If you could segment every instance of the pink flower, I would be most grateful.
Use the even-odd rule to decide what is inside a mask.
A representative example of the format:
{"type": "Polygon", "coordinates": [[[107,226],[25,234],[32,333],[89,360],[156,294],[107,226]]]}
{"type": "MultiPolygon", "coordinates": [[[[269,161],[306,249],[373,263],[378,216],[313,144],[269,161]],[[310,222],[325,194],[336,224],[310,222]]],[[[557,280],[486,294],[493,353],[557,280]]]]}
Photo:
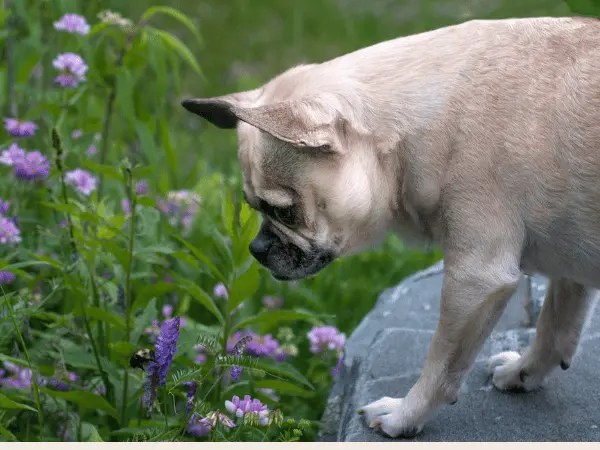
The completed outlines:
{"type": "Polygon", "coordinates": [[[11,136],[21,138],[33,137],[38,127],[35,123],[26,121],[22,121],[14,118],[4,118],[4,125],[6,130],[11,136]]]}
{"type": "Polygon", "coordinates": [[[88,69],[88,67],[79,55],[72,53],[64,53],[57,56],[57,57],[53,62],[53,67],[61,71],[61,74],[56,77],[54,81],[62,87],[68,87],[72,88],[77,87],[78,83],[85,80],[85,75],[88,69]]]}
{"type": "Polygon", "coordinates": [[[83,35],[87,35],[90,31],[90,27],[84,17],[76,14],[64,14],[59,21],[54,22],[54,27],[56,30],[83,35]]]}
{"type": "Polygon", "coordinates": [[[66,184],[72,185],[75,189],[85,196],[89,196],[96,188],[96,178],[86,171],[81,169],[76,169],[65,174],[65,180],[66,184]]]}

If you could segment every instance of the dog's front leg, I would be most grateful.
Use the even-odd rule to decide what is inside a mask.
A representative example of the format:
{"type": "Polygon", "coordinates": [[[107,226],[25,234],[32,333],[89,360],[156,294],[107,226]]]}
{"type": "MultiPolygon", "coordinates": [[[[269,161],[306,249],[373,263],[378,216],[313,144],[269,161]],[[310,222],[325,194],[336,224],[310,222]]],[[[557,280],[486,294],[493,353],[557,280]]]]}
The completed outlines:
{"type": "Polygon", "coordinates": [[[489,254],[482,255],[474,260],[471,254],[470,258],[447,258],[442,290],[440,319],[420,378],[404,398],[385,397],[361,408],[358,412],[364,415],[369,426],[380,430],[391,437],[412,436],[420,432],[426,423],[444,403],[453,403],[457,401],[459,389],[485,339],[489,336],[517,285],[520,274],[517,255],[506,253],[500,257],[495,251],[493,256],[489,254]]]}

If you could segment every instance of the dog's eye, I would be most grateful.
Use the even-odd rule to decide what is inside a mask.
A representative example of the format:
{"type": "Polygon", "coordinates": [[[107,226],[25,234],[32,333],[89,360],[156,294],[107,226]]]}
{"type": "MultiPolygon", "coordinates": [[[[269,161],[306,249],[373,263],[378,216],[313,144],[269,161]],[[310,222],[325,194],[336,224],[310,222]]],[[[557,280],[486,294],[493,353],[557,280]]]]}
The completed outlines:
{"type": "Polygon", "coordinates": [[[295,215],[293,207],[288,207],[286,208],[273,208],[273,214],[276,220],[286,225],[293,225],[295,222],[295,215]]]}

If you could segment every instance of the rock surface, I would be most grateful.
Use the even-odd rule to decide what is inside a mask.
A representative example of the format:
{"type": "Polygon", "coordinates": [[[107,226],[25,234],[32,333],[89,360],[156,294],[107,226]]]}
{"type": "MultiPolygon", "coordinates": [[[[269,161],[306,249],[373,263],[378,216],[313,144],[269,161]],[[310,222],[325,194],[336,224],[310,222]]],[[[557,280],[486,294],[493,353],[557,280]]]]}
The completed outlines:
{"type": "MultiPolygon", "coordinates": [[[[600,352],[598,348],[600,337],[600,308],[594,307],[580,342],[579,350],[569,370],[553,372],[545,386],[535,392],[523,394],[501,393],[494,388],[485,372],[485,362],[490,355],[503,351],[514,350],[521,353],[529,345],[535,334],[534,324],[545,294],[546,280],[541,277],[524,278],[496,327],[479,354],[474,367],[464,384],[457,404],[443,407],[414,440],[419,441],[600,441],[600,352]]],[[[403,397],[419,377],[438,319],[443,266],[441,261],[427,270],[416,274],[381,295],[375,307],[363,320],[346,343],[344,364],[334,383],[323,418],[321,441],[390,441],[386,437],[368,428],[356,411],[360,407],[383,396],[403,397]]]]}

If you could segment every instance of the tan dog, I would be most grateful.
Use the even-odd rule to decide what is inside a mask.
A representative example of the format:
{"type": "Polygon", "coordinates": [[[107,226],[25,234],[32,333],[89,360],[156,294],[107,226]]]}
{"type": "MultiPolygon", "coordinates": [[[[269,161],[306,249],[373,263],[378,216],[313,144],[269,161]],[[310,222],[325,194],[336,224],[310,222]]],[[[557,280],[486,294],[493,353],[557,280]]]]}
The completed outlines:
{"type": "Polygon", "coordinates": [[[600,21],[583,18],[541,18],[491,21],[475,21],[386,42],[322,63],[295,67],[256,90],[216,98],[184,100],[183,107],[222,128],[237,128],[246,200],[264,216],[263,226],[249,250],[277,279],[296,279],[314,274],[336,258],[377,244],[389,230],[406,239],[420,238],[441,244],[445,259],[440,318],[421,377],[404,398],[383,398],[362,408],[367,423],[393,437],[417,434],[442,404],[456,402],[459,389],[485,339],[489,335],[518,282],[521,272],[541,272],[552,279],[538,323],[535,341],[522,357],[513,352],[494,356],[489,365],[497,389],[532,390],[556,367],[569,368],[596,288],[600,287],[600,21]]]}

